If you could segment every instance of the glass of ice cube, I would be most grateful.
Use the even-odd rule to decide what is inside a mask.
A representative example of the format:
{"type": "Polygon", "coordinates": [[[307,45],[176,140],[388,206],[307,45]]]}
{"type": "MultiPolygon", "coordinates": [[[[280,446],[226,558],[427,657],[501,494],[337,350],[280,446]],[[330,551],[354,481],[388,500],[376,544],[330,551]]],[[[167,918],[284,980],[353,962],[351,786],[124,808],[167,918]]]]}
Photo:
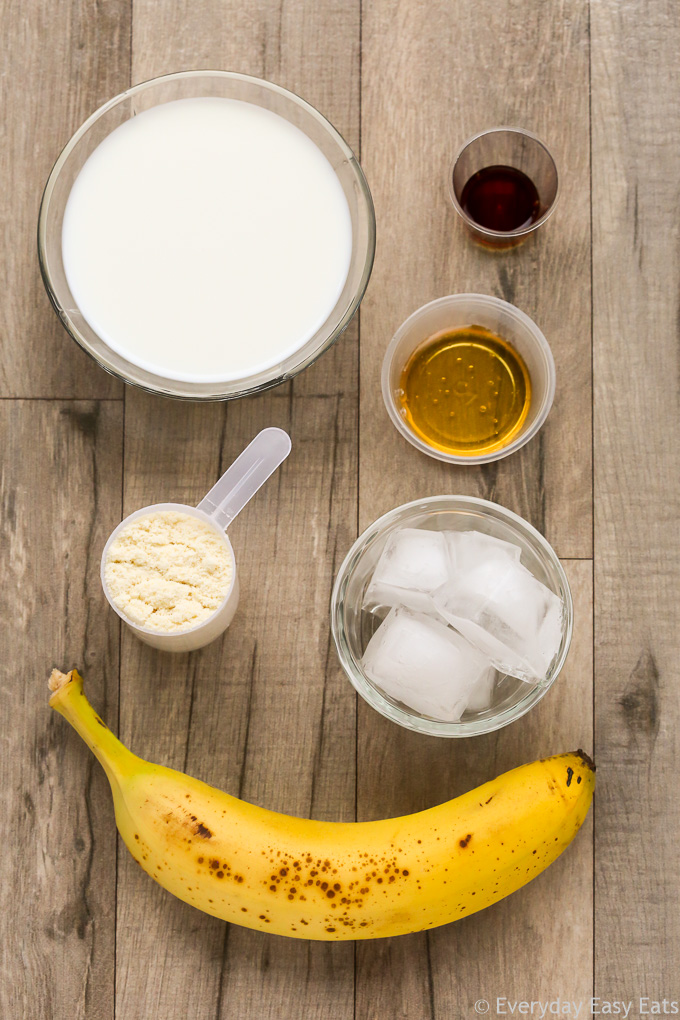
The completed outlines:
{"type": "Polygon", "coordinates": [[[567,656],[573,630],[573,604],[567,578],[556,554],[544,537],[525,520],[500,505],[477,498],[451,495],[430,497],[400,506],[375,521],[355,542],[339,569],[331,599],[331,627],[341,664],[352,684],[365,701],[387,718],[411,730],[435,736],[463,737],[492,732],[522,717],[543,697],[559,675],[567,656]],[[362,665],[363,653],[385,614],[366,609],[366,594],[381,554],[390,536],[402,528],[414,528],[435,531],[477,531],[519,546],[520,562],[563,602],[560,644],[541,683],[528,683],[510,676],[501,677],[495,687],[491,705],[480,711],[466,711],[458,722],[445,721],[421,714],[387,695],[369,679],[362,665]]]}

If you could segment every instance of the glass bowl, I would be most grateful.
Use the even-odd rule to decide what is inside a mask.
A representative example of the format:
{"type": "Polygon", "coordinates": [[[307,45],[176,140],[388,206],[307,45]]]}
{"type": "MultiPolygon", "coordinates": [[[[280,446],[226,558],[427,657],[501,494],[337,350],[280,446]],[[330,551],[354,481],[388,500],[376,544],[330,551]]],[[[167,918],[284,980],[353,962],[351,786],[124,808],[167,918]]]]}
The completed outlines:
{"type": "Polygon", "coordinates": [[[72,137],[57,160],[46,185],[41,204],[38,228],[38,250],[42,276],[50,299],[67,332],[105,371],[148,391],[191,400],[218,400],[234,398],[268,389],[291,378],[310,365],[331,346],[349,324],[365,292],[372,268],[375,245],[375,215],[370,192],[359,162],[340,134],[316,109],[296,95],[276,85],[254,77],[225,71],[187,71],[156,78],[135,86],[109,101],[91,116],[72,137]],[[106,345],[83,317],[68,286],[62,258],[62,225],[67,200],[78,173],[95,148],[116,128],[142,111],[175,100],[208,96],[240,100],[271,110],[304,132],[330,161],[347,199],[352,223],[352,252],[347,279],[338,301],[324,323],[310,339],[292,355],[272,367],[249,376],[226,382],[193,382],[170,379],[137,366],[106,345]]]}
{"type": "Polygon", "coordinates": [[[416,310],[399,328],[387,348],[382,365],[382,393],[387,412],[397,430],[414,446],[423,453],[445,462],[466,465],[484,464],[501,459],[515,452],[531,440],[543,425],[552,407],[556,385],[555,365],[550,347],[542,332],[528,316],[514,305],[493,296],[472,293],[445,296],[434,300],[416,310]],[[435,448],[427,443],[410,428],[403,415],[403,408],[399,400],[402,371],[414,352],[430,338],[441,331],[473,325],[481,326],[498,335],[518,351],[527,366],[531,381],[531,401],[527,415],[517,434],[507,445],[497,450],[476,455],[453,454],[435,448]]]}
{"type": "Polygon", "coordinates": [[[563,667],[570,645],[573,626],[573,604],[567,578],[554,550],[537,530],[519,516],[495,503],[472,497],[445,495],[422,499],[398,507],[377,520],[357,539],[339,569],[331,599],[331,628],[341,664],[352,684],[365,701],[386,718],[416,732],[443,737],[464,737],[493,732],[522,717],[547,693],[563,667]],[[521,564],[563,600],[562,632],[560,644],[543,683],[534,685],[506,676],[497,683],[491,707],[479,713],[465,713],[459,722],[445,722],[422,715],[384,694],[365,674],[360,663],[363,651],[381,620],[375,615],[362,610],[366,589],[389,535],[403,527],[437,530],[480,531],[521,547],[521,564]]]}

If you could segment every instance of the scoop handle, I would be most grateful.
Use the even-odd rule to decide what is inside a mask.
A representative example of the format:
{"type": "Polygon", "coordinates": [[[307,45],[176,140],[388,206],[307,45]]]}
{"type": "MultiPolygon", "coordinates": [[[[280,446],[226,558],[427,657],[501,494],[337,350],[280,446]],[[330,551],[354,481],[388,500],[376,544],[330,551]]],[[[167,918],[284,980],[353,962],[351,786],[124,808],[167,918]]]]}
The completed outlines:
{"type": "Polygon", "coordinates": [[[291,440],[286,432],[276,427],[270,427],[261,431],[236,459],[196,507],[212,518],[219,527],[226,530],[238,514],[288,455],[291,449],[291,440]]]}

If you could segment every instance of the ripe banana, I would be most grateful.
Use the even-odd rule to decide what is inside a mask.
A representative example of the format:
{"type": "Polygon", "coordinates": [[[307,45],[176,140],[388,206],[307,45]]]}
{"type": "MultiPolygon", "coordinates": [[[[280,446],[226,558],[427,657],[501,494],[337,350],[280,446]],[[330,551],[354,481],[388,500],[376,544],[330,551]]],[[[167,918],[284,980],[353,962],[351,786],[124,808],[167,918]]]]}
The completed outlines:
{"type": "Polygon", "coordinates": [[[51,705],[71,723],[103,765],[112,789],[118,829],[133,857],[150,876],[176,896],[210,914],[247,927],[294,937],[321,940],[363,939],[404,934],[445,924],[485,907],[523,886],[553,862],[572,840],[587,815],[594,789],[594,765],[582,751],[560,755],[517,768],[454,800],[413,815],[371,822],[326,823],[278,814],[244,802],[184,774],[137,758],[113,735],[85,698],[81,678],[75,670],[66,675],[55,670],[50,679],[51,705]]]}

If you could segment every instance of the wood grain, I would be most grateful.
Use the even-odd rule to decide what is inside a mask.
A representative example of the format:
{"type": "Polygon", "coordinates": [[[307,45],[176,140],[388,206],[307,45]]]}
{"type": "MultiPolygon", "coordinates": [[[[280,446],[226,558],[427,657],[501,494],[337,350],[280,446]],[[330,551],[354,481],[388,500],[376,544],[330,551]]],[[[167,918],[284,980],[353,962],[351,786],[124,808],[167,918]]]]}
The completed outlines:
{"type": "Polygon", "coordinates": [[[2,682],[0,686],[3,726],[0,747],[0,790],[3,825],[0,901],[0,1016],[36,1020],[112,1019],[113,1013],[115,866],[115,828],[110,792],[104,774],[78,736],[48,706],[47,678],[51,667],[70,668],[77,664],[87,676],[88,691],[97,707],[116,723],[118,674],[118,626],[105,610],[98,572],[101,547],[120,511],[121,408],[119,403],[1,401],[0,434],[5,456],[1,478],[3,583],[0,588],[2,682]]]}
{"type": "Polygon", "coordinates": [[[362,307],[361,383],[361,528],[386,510],[411,499],[447,492],[483,496],[508,506],[540,528],[562,557],[591,557],[591,382],[588,93],[588,7],[585,0],[562,0],[547,7],[536,0],[499,4],[492,0],[461,0],[435,4],[414,0],[396,5],[388,0],[367,0],[363,8],[362,157],[376,205],[378,247],[372,280],[362,307]],[[402,321],[424,303],[442,295],[463,292],[488,293],[511,301],[533,318],[546,335],[555,356],[558,382],[555,404],[543,431],[518,454],[476,470],[456,468],[431,460],[412,448],[391,426],[380,397],[380,368],[386,345],[402,321]],[[453,157],[464,140],[479,130],[507,123],[534,130],[553,151],[561,176],[562,194],[559,207],[536,241],[500,255],[470,244],[448,199],[448,173],[453,157]]]}
{"type": "Polygon", "coordinates": [[[678,998],[680,869],[674,847],[680,824],[672,771],[680,750],[676,688],[680,541],[677,536],[678,406],[677,84],[678,16],[672,0],[554,0],[434,0],[289,0],[137,0],[0,2],[4,44],[0,77],[0,226],[0,408],[2,520],[0,797],[6,830],[0,865],[0,1016],[15,1020],[213,1020],[350,1020],[455,1020],[473,1015],[476,998],[529,998],[678,998]],[[42,188],[59,150],[90,111],[134,81],[189,67],[219,67],[263,76],[301,93],[329,116],[361,156],[378,209],[378,260],[362,311],[360,391],[356,324],[332,351],[291,385],[254,399],[216,406],[177,404],[126,390],[101,371],[70,340],[56,321],[39,278],[34,234],[42,188]],[[196,502],[251,437],[270,423],[292,432],[292,457],[233,526],[243,602],[225,639],[191,656],[162,655],[122,634],[120,732],[134,750],[273,808],[326,818],[374,817],[427,806],[538,755],[593,743],[592,620],[594,554],[596,815],[593,901],[592,819],[560,862],[505,902],[439,931],[356,946],[348,945],[295,942],[227,926],[180,903],[149,881],[116,840],[107,781],[81,741],[47,706],[46,676],[51,666],[82,665],[94,705],[115,727],[118,713],[119,630],[99,588],[98,561],[105,540],[122,513],[158,499],[196,502]],[[327,604],[334,573],[358,530],[398,503],[437,492],[464,492],[497,500],[533,521],[564,557],[576,604],[574,640],[567,666],[555,687],[529,716],[495,735],[459,743],[409,735],[358,705],[329,642],[327,604]],[[497,294],[525,309],[545,332],[557,360],[558,396],[546,428],[522,453],[480,470],[451,469],[419,455],[395,433],[381,404],[378,372],[386,344],[405,316],[433,297],[466,290],[497,294]],[[503,122],[528,127],[555,153],[563,184],[559,210],[535,244],[492,256],[468,243],[448,201],[446,173],[459,143],[477,130],[503,122]],[[591,254],[594,337],[594,494],[591,482],[591,254]],[[592,253],[590,239],[590,76],[592,71],[592,253]]]}
{"type": "MultiPolygon", "coordinates": [[[[563,558],[591,556],[591,389],[588,56],[588,6],[581,0],[552,4],[547,18],[544,4],[475,2],[389,4],[386,0],[368,0],[363,9],[362,157],[375,200],[379,227],[376,266],[362,309],[359,521],[362,529],[383,512],[411,499],[445,492],[473,494],[497,501],[527,518],[545,534],[563,558]],[[443,294],[467,291],[495,294],[518,305],[540,324],[554,352],[558,377],[557,400],[547,424],[536,439],[515,456],[482,468],[452,468],[417,453],[392,429],[380,398],[380,367],[386,345],[399,324],[420,305],[443,294]],[[561,206],[536,242],[503,254],[492,254],[469,243],[449,202],[447,174],[456,149],[475,131],[504,123],[533,129],[553,151],[563,180],[561,206]]],[[[590,987],[592,905],[588,837],[572,849],[579,862],[572,870],[567,857],[529,889],[486,912],[437,933],[357,948],[357,1018],[469,1016],[476,998],[516,993],[529,998],[559,988],[579,993],[590,987]],[[560,917],[545,908],[559,888],[560,917]],[[545,947],[560,941],[559,959],[545,947]]],[[[359,712],[358,781],[360,817],[415,809],[462,791],[513,766],[590,740],[591,675],[589,666],[572,687],[562,681],[534,713],[496,735],[458,743],[419,738],[390,726],[361,704],[359,712]]],[[[589,618],[588,565],[573,564],[581,601],[578,661],[590,664],[589,618]]]]}
{"type": "MultiPolygon", "coordinates": [[[[493,1002],[499,996],[521,999],[588,999],[592,993],[592,825],[589,821],[565,855],[530,885],[485,911],[434,931],[375,943],[360,943],[357,948],[357,1020],[397,1017],[413,1020],[472,1016],[477,998],[493,1002]]],[[[592,563],[580,560],[564,562],[574,599],[575,633],[565,669],[543,700],[526,717],[491,735],[461,741],[424,737],[396,727],[359,703],[358,812],[360,819],[417,811],[458,795],[518,765],[546,755],[592,745],[592,563]]]]}
{"type": "MultiPolygon", "coordinates": [[[[220,406],[179,405],[128,392],[126,404],[126,510],[163,498],[196,502],[259,429],[276,424],[290,431],[294,449],[283,467],[231,528],[243,593],[238,615],[223,641],[190,657],[175,658],[151,652],[124,636],[121,683],[121,729],[139,752],[177,766],[257,803],[314,817],[354,818],[356,699],[330,648],[328,604],[335,568],[356,535],[357,477],[357,340],[355,327],[317,364],[292,384],[257,398],[220,406]]],[[[125,856],[119,874],[117,1016],[205,1017],[348,1018],[353,1013],[354,957],[352,945],[313,945],[249,932],[203,916],[154,887],[125,856]],[[148,972],[152,957],[164,962],[148,972]]],[[[326,113],[351,143],[359,143],[358,72],[359,6],[355,4],[184,4],[138,1],[134,6],[133,75],[136,80],[184,67],[226,68],[267,77],[302,94],[326,113]]]]}
{"type": "Polygon", "coordinates": [[[53,164],[71,135],[96,108],[129,85],[130,61],[130,0],[112,0],[95,5],[83,0],[33,0],[27,5],[4,0],[0,5],[3,44],[0,82],[0,224],[5,255],[0,261],[0,397],[119,397],[122,387],[95,365],[68,336],[51,307],[40,278],[36,240],[38,213],[42,192],[53,164]]]}
{"type": "Polygon", "coordinates": [[[604,0],[592,7],[593,63],[593,275],[595,364],[596,626],[596,745],[601,767],[597,817],[596,946],[596,993],[636,1001],[640,995],[678,999],[677,977],[680,972],[680,864],[675,848],[680,819],[674,776],[679,753],[678,666],[680,535],[678,528],[678,485],[680,437],[678,385],[678,288],[680,281],[680,255],[677,244],[678,160],[680,153],[680,113],[675,99],[680,28],[676,4],[663,1],[641,11],[634,5],[604,0]]]}
{"type": "MultiPolygon", "coordinates": [[[[128,396],[126,511],[165,497],[194,504],[258,429],[274,423],[289,430],[294,450],[282,469],[236,521],[231,530],[243,592],[237,616],[223,641],[191,656],[174,657],[153,652],[124,635],[121,690],[121,731],[139,753],[178,767],[258,803],[304,815],[354,817],[354,697],[329,650],[327,607],[334,563],[352,536],[349,523],[355,520],[356,492],[353,482],[356,409],[352,401],[321,392],[321,364],[309,371],[317,376],[316,394],[292,402],[285,391],[233,405],[202,407],[169,404],[138,394],[128,396]],[[148,458],[149,443],[154,445],[155,458],[148,458]]],[[[327,965],[328,949],[237,930],[197,913],[151,884],[124,853],[120,864],[118,941],[118,1016],[135,1017],[140,1004],[179,1019],[199,1001],[232,1016],[254,999],[262,1010],[274,1001],[281,1017],[299,1008],[301,985],[308,1010],[327,1008],[328,990],[342,978],[344,996],[335,988],[334,1004],[345,1016],[353,985],[351,947],[333,946],[333,960],[327,965]],[[161,950],[165,962],[148,977],[145,961],[161,950]]]]}

